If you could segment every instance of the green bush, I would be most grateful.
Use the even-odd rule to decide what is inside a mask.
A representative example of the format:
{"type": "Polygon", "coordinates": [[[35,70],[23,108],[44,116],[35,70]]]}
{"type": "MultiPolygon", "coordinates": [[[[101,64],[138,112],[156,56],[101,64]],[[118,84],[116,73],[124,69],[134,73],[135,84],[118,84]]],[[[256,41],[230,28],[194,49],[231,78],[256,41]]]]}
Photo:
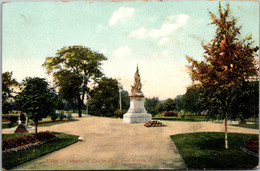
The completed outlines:
{"type": "Polygon", "coordinates": [[[114,111],[114,116],[118,117],[123,118],[123,113],[124,115],[127,111],[123,109],[123,110],[116,109],[118,110],[114,111]]]}
{"type": "Polygon", "coordinates": [[[16,123],[18,121],[18,117],[14,116],[10,116],[9,119],[11,123],[16,123]]]}
{"type": "Polygon", "coordinates": [[[72,116],[70,112],[67,116],[68,119],[72,119],[72,116]]]}
{"type": "Polygon", "coordinates": [[[58,115],[57,114],[53,114],[52,116],[51,114],[51,120],[54,121],[58,118],[58,115]]]}
{"type": "Polygon", "coordinates": [[[186,117],[185,116],[185,112],[186,111],[182,110],[179,112],[179,116],[182,118],[186,117]]]}
{"type": "Polygon", "coordinates": [[[60,120],[62,120],[67,117],[63,114],[60,114],[59,117],[60,120]]]}

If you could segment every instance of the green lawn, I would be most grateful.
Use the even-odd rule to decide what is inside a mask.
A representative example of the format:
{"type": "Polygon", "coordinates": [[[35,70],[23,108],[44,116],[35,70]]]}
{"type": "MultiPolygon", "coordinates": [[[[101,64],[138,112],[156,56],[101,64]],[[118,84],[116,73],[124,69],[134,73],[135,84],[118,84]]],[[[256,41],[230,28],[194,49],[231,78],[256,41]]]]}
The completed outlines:
{"type": "Polygon", "coordinates": [[[257,124],[234,124],[231,126],[236,126],[246,128],[259,129],[259,125],[257,124]]]}
{"type": "MultiPolygon", "coordinates": [[[[39,157],[52,152],[60,149],[77,142],[78,140],[78,136],[71,135],[60,133],[55,133],[56,136],[60,138],[59,139],[52,142],[47,143],[42,145],[38,147],[35,147],[25,150],[10,154],[9,154],[2,156],[2,162],[3,168],[8,169],[8,170],[12,168],[21,164],[39,157]]],[[[3,139],[8,139],[16,137],[22,136],[22,134],[4,134],[2,135],[3,139]]]]}
{"type": "Polygon", "coordinates": [[[55,120],[59,122],[57,122],[42,124],[37,125],[40,127],[50,126],[60,124],[71,122],[78,121],[77,119],[73,119],[69,120],[68,119],[64,119],[61,121],[57,120],[55,120]]]}
{"type": "Polygon", "coordinates": [[[240,148],[241,144],[246,140],[254,138],[258,138],[258,135],[250,134],[243,134],[229,133],[228,136],[229,149],[227,150],[224,149],[224,133],[208,133],[195,133],[172,135],[171,137],[178,149],[189,169],[208,169],[206,170],[215,169],[251,169],[258,165],[258,158],[247,154],[243,152],[240,148]]]}
{"type": "Polygon", "coordinates": [[[162,120],[177,121],[185,121],[196,122],[203,121],[207,121],[206,116],[185,116],[184,118],[174,117],[166,117],[162,116],[160,117],[154,117],[151,119],[158,120],[162,120]]]}
{"type": "MultiPolygon", "coordinates": [[[[66,118],[64,118],[61,122],[59,119],[55,121],[59,121],[57,122],[42,124],[37,125],[40,127],[50,126],[58,124],[66,123],[69,122],[78,121],[77,119],[73,119],[69,120],[66,118]]],[[[2,129],[5,129],[14,127],[18,125],[19,124],[15,123],[12,125],[6,124],[2,124],[2,129]]],[[[39,123],[44,122],[52,121],[51,120],[51,118],[44,118],[40,121],[39,122],[39,123]]],[[[30,119],[29,124],[29,125],[33,123],[30,119]]]]}
{"type": "Polygon", "coordinates": [[[11,124],[3,124],[2,122],[2,129],[5,129],[14,127],[18,125],[17,123],[11,124]]]}

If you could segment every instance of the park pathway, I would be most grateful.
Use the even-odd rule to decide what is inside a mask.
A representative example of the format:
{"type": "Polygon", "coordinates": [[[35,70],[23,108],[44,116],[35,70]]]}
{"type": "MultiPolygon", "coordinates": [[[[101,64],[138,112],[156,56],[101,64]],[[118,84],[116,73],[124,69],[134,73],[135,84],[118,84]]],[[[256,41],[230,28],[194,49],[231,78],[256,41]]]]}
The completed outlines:
{"type": "MultiPolygon", "coordinates": [[[[207,122],[162,122],[168,126],[166,127],[145,128],[142,124],[124,124],[122,119],[115,119],[100,117],[84,117],[79,119],[79,121],[66,123],[47,127],[40,127],[39,131],[43,131],[47,130],[67,133],[83,137],[84,141],[78,142],[63,149],[57,151],[23,164],[13,169],[20,170],[93,170],[130,169],[186,169],[186,166],[175,145],[170,138],[169,135],[192,132],[203,132],[207,131],[214,132],[224,132],[223,124],[207,122]]],[[[258,130],[249,129],[229,126],[229,132],[250,133],[258,134],[258,130]]]]}

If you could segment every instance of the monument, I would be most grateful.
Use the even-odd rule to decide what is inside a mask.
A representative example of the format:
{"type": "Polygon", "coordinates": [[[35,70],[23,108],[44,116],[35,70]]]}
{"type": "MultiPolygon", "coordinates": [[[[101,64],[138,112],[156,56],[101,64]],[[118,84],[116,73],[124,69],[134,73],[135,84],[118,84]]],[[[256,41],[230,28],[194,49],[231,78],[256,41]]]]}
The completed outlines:
{"type": "Polygon", "coordinates": [[[126,123],[146,123],[152,120],[151,114],[147,113],[147,112],[144,106],[144,96],[141,90],[142,86],[141,81],[141,79],[139,74],[138,65],[136,71],[134,78],[135,78],[134,82],[134,86],[131,86],[131,95],[129,96],[130,100],[130,107],[127,112],[127,113],[123,115],[123,122],[126,123]]]}

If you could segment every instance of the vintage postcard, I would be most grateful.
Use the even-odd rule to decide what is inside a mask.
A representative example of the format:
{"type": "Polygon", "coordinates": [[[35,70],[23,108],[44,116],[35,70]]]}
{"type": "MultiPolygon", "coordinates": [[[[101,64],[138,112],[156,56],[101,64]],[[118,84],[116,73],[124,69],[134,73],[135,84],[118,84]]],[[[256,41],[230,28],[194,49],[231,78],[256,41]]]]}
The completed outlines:
{"type": "Polygon", "coordinates": [[[255,1],[182,1],[175,0],[143,1],[106,0],[30,1],[6,0],[1,3],[2,82],[2,170],[168,170],[184,170],[188,169],[203,170],[215,169],[220,170],[257,169],[259,165],[259,75],[259,3],[255,1]]]}

